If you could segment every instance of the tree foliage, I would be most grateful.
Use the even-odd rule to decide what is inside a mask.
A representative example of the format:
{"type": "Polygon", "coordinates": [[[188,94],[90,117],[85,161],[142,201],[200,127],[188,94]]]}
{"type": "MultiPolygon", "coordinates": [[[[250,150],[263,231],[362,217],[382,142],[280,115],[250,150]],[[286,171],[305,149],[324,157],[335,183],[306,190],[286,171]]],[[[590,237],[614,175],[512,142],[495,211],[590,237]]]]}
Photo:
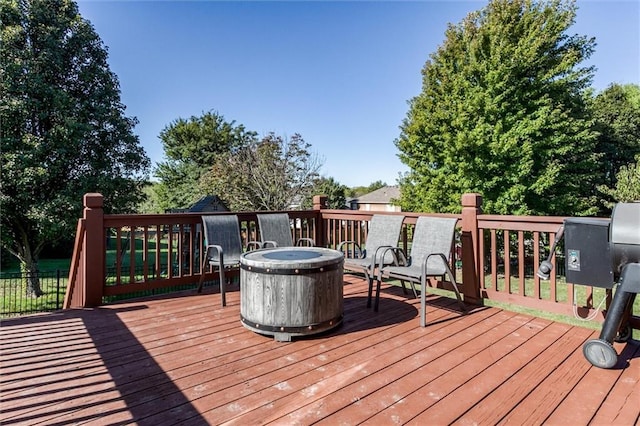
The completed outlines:
{"type": "Polygon", "coordinates": [[[409,111],[401,127],[401,135],[396,141],[401,160],[411,169],[401,180],[402,210],[452,212],[460,211],[460,196],[466,192],[478,192],[483,195],[485,212],[505,214],[589,214],[594,212],[596,183],[592,173],[598,157],[594,154],[595,136],[587,110],[585,94],[593,74],[593,67],[578,67],[594,50],[595,41],[584,36],[566,34],[574,21],[576,8],[574,1],[492,0],[484,9],[470,14],[460,24],[448,26],[445,41],[423,66],[423,91],[410,101],[409,111]]]}
{"type": "Polygon", "coordinates": [[[615,186],[611,188],[604,186],[599,187],[600,191],[604,194],[608,196],[611,201],[606,202],[605,206],[610,209],[612,209],[616,202],[640,202],[640,155],[635,156],[635,162],[622,166],[616,175],[616,179],[615,186]]]}
{"type": "Polygon", "coordinates": [[[212,167],[201,179],[202,192],[218,195],[232,211],[254,210],[284,210],[300,204],[309,196],[321,165],[316,156],[310,152],[310,144],[306,143],[300,134],[295,134],[289,139],[270,133],[260,141],[251,143],[237,151],[226,152],[217,156],[212,167]]]}
{"type": "Polygon", "coordinates": [[[157,182],[147,182],[142,189],[144,197],[141,201],[136,207],[135,211],[139,214],[160,214],[165,212],[165,210],[161,205],[157,192],[157,187],[161,184],[157,182]]]}
{"type": "MultiPolygon", "coordinates": [[[[634,191],[631,187],[628,191],[618,188],[619,173],[625,178],[633,175],[633,160],[640,152],[640,86],[631,84],[627,85],[613,84],[595,97],[592,103],[592,112],[595,122],[595,127],[599,134],[597,141],[596,152],[601,155],[597,171],[599,178],[599,188],[604,196],[603,203],[604,208],[600,213],[607,216],[612,206],[615,201],[621,201],[620,197],[627,198],[623,194],[631,195],[634,191]]],[[[631,182],[619,183],[623,187],[631,182]]]]}
{"type": "Polygon", "coordinates": [[[308,197],[304,201],[302,205],[303,209],[311,209],[313,206],[313,196],[318,195],[327,195],[327,203],[326,208],[333,209],[344,209],[346,206],[346,195],[349,190],[349,188],[341,184],[331,177],[319,177],[313,182],[313,186],[308,197]]]}
{"type": "Polygon", "coordinates": [[[188,120],[180,118],[176,120],[162,130],[160,137],[165,151],[166,161],[159,163],[154,174],[160,179],[160,183],[154,189],[158,201],[163,211],[172,208],[185,208],[206,194],[202,193],[202,189],[198,184],[201,177],[211,166],[215,162],[217,155],[225,153],[236,153],[242,148],[256,141],[256,133],[245,130],[244,125],[237,125],[235,121],[227,122],[224,117],[216,112],[208,112],[199,117],[193,116],[188,120]]]}
{"type": "MultiPolygon", "coordinates": [[[[82,195],[88,192],[99,192],[104,195],[106,212],[128,212],[140,201],[140,188],[150,163],[133,131],[137,119],[125,117],[125,106],[121,103],[118,80],[107,65],[107,50],[89,22],[80,16],[76,4],[69,0],[0,0],[1,44],[0,132],[2,167],[2,189],[0,197],[2,245],[19,259],[24,271],[36,273],[39,254],[45,245],[71,236],[82,210],[82,195]]],[[[37,281],[31,281],[29,291],[38,296],[37,281]]]]}

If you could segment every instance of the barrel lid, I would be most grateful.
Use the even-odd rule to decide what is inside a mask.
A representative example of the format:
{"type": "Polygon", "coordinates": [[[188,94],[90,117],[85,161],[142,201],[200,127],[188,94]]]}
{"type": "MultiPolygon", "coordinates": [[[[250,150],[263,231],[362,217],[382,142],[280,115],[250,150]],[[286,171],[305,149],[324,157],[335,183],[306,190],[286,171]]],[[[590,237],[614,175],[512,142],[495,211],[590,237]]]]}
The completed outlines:
{"type": "Polygon", "coordinates": [[[342,252],[335,250],[319,247],[279,247],[256,250],[245,253],[241,256],[241,264],[248,266],[276,268],[280,269],[287,268],[313,268],[342,262],[344,256],[342,252]]]}

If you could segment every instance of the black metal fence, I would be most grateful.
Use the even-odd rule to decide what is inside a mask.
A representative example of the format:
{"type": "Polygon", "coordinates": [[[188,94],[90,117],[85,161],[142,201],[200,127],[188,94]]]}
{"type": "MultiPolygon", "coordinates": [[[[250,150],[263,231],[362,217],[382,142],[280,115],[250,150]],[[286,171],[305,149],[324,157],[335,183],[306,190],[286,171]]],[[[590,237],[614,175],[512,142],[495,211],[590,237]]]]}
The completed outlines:
{"type": "Polygon", "coordinates": [[[66,287],[66,283],[68,275],[68,271],[57,270],[55,271],[42,271],[35,274],[27,274],[19,272],[4,272],[0,273],[0,318],[5,318],[22,315],[43,312],[48,312],[61,309],[63,304],[66,287]],[[35,283],[40,289],[42,294],[37,297],[29,294],[29,282],[35,283]]]}

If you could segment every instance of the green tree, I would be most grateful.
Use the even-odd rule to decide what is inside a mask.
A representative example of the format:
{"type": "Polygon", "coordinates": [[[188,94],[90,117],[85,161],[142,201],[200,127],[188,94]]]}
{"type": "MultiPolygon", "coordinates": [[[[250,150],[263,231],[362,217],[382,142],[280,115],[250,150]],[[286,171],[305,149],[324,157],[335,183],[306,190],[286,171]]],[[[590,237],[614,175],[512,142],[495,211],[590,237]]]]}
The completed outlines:
{"type": "Polygon", "coordinates": [[[69,0],[0,0],[1,43],[0,48],[0,94],[0,132],[2,168],[2,188],[0,196],[1,238],[2,246],[19,259],[23,271],[34,277],[27,282],[27,293],[36,296],[41,294],[37,277],[39,255],[47,243],[54,243],[73,234],[77,220],[81,215],[83,193],[100,192],[105,196],[105,212],[129,212],[140,200],[140,187],[146,178],[150,162],[133,131],[137,119],[124,116],[125,107],[121,102],[117,77],[108,69],[106,49],[90,23],[80,16],[76,4],[69,0]]]}
{"type": "Polygon", "coordinates": [[[202,190],[198,183],[202,175],[207,172],[219,154],[236,152],[242,148],[256,141],[256,132],[245,131],[244,125],[237,125],[235,121],[227,122],[224,117],[216,112],[208,112],[199,117],[192,116],[188,121],[181,118],[176,120],[162,130],[160,137],[165,151],[166,161],[159,163],[155,171],[160,184],[154,187],[157,199],[162,210],[173,208],[185,208],[206,194],[202,190]]]}
{"type": "Polygon", "coordinates": [[[301,135],[295,134],[289,139],[270,133],[259,142],[253,143],[235,152],[228,152],[217,156],[212,168],[201,179],[201,187],[204,192],[218,195],[230,209],[235,211],[250,210],[285,210],[302,203],[304,199],[310,196],[321,165],[318,159],[310,150],[311,145],[305,142],[301,135]]]}
{"type": "Polygon", "coordinates": [[[608,196],[612,201],[606,202],[606,207],[612,209],[616,202],[640,202],[640,155],[636,155],[635,159],[635,163],[631,163],[627,165],[622,166],[616,175],[616,182],[614,187],[610,188],[603,185],[598,188],[604,194],[608,196]]]}
{"type": "Polygon", "coordinates": [[[349,188],[341,184],[331,177],[319,177],[313,182],[313,186],[310,192],[310,196],[305,199],[302,205],[303,209],[311,209],[313,206],[313,195],[327,195],[327,208],[332,209],[344,209],[346,205],[346,194],[349,190],[349,188]]]}
{"type": "Polygon", "coordinates": [[[136,213],[145,214],[153,214],[164,213],[165,209],[161,205],[158,196],[156,188],[161,184],[157,182],[148,182],[143,186],[142,190],[144,194],[144,198],[136,208],[136,213]]]}
{"type": "Polygon", "coordinates": [[[592,103],[592,113],[595,120],[595,128],[599,134],[595,151],[600,154],[598,173],[600,188],[605,196],[603,203],[604,208],[600,213],[607,216],[614,201],[621,201],[615,197],[618,175],[624,167],[631,166],[634,157],[640,153],[640,86],[631,84],[627,85],[613,84],[596,96],[592,103]]]}
{"type": "Polygon", "coordinates": [[[409,111],[401,126],[401,135],[396,141],[401,160],[410,170],[400,181],[402,193],[401,204],[404,211],[460,212],[460,196],[466,192],[478,192],[483,195],[485,212],[505,214],[590,214],[594,212],[596,183],[593,174],[597,158],[593,151],[596,136],[587,111],[585,94],[593,75],[593,67],[577,67],[593,53],[594,39],[565,33],[575,20],[575,1],[492,0],[484,9],[470,14],[460,24],[448,26],[445,41],[423,66],[423,91],[410,101],[409,111]]]}

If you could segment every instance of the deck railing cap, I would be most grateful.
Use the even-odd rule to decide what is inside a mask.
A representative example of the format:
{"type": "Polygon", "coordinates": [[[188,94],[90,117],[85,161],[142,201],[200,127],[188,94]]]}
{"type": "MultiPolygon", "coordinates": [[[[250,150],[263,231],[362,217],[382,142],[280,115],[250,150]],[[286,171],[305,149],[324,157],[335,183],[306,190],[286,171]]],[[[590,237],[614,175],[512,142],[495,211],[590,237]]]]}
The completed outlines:
{"type": "Polygon", "coordinates": [[[479,208],[482,204],[482,195],[478,193],[466,193],[462,195],[461,200],[462,207],[472,207],[479,208]]]}
{"type": "Polygon", "coordinates": [[[84,206],[90,208],[99,208],[103,207],[103,195],[99,193],[86,193],[84,196],[84,206]]]}

